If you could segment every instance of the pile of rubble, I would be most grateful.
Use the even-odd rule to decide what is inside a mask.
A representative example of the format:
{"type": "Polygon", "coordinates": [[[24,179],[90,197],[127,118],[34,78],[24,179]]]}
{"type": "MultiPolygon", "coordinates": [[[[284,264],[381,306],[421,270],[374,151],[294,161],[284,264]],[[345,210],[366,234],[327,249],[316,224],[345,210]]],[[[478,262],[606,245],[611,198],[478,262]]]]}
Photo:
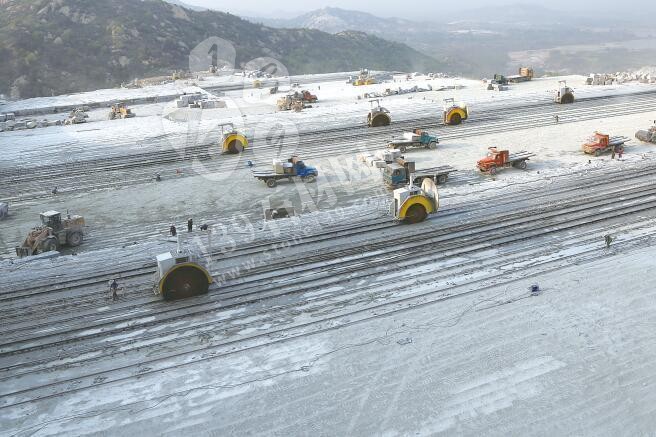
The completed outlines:
{"type": "Polygon", "coordinates": [[[88,116],[86,112],[90,108],[86,107],[80,107],[71,111],[66,119],[60,119],[52,120],[44,119],[40,120],[32,118],[17,120],[14,113],[0,113],[0,132],[21,130],[66,125],[85,123],[88,116]]]}
{"type": "Polygon", "coordinates": [[[357,160],[365,164],[365,165],[377,168],[385,168],[387,164],[393,162],[398,158],[402,158],[402,152],[397,149],[385,149],[383,150],[376,151],[372,154],[367,152],[358,154],[357,156],[357,160]]]}
{"type": "Polygon", "coordinates": [[[363,96],[365,98],[378,98],[385,97],[393,95],[398,95],[424,92],[433,91],[432,85],[428,84],[426,88],[415,86],[405,89],[400,87],[397,89],[388,88],[381,92],[372,92],[364,93],[363,96]]]}
{"type": "Polygon", "coordinates": [[[655,121],[654,125],[648,129],[646,130],[640,130],[636,132],[635,137],[639,140],[644,142],[656,144],[656,121],[655,121]]]}
{"type": "Polygon", "coordinates": [[[176,101],[176,107],[179,108],[206,109],[210,109],[225,108],[226,104],[223,100],[213,99],[208,96],[200,92],[196,93],[186,94],[181,95],[176,101]]]}
{"type": "Polygon", "coordinates": [[[656,67],[644,67],[638,70],[633,71],[597,74],[591,74],[586,80],[586,85],[609,85],[633,82],[655,84],[656,82],[656,67]]]}

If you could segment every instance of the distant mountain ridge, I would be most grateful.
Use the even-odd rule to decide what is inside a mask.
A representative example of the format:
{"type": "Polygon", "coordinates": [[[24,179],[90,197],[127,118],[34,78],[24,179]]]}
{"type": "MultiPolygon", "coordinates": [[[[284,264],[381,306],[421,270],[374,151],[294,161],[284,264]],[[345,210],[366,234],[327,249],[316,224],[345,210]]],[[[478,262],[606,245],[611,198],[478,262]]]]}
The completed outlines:
{"type": "Polygon", "coordinates": [[[261,22],[266,25],[282,28],[302,28],[315,29],[331,33],[336,33],[348,30],[355,30],[365,32],[371,34],[382,35],[389,30],[397,27],[409,29],[414,29],[423,24],[427,24],[399,18],[382,18],[369,13],[359,11],[330,7],[326,7],[287,19],[248,18],[252,21],[261,22]]]}
{"type": "MultiPolygon", "coordinates": [[[[449,66],[450,71],[465,75],[489,77],[498,72],[508,73],[516,70],[518,61],[509,57],[510,52],[537,50],[574,44],[596,44],[604,42],[628,40],[636,38],[630,27],[608,26],[601,20],[596,21],[560,10],[553,10],[537,4],[516,4],[500,6],[489,6],[441,15],[426,15],[425,22],[394,18],[383,18],[364,12],[334,8],[323,8],[288,19],[253,18],[252,20],[274,27],[311,28],[334,33],[349,29],[353,29],[405,44],[439,60],[449,66]]],[[[572,66],[563,72],[587,73],[588,64],[583,56],[580,61],[576,58],[567,60],[572,66]]],[[[555,60],[544,65],[545,70],[553,66],[562,70],[562,64],[555,60]]],[[[531,62],[528,58],[518,62],[531,62]]]]}
{"type": "Polygon", "coordinates": [[[399,42],[392,42],[360,32],[349,31],[331,34],[311,29],[276,29],[249,22],[230,14],[214,11],[195,11],[158,0],[5,0],[0,12],[0,81],[0,93],[18,95],[25,97],[56,94],[110,87],[135,78],[169,73],[173,70],[188,69],[190,51],[199,43],[210,37],[216,36],[232,42],[236,50],[236,68],[257,57],[273,57],[282,62],[292,74],[358,70],[362,66],[372,69],[410,71],[423,70],[437,71],[443,65],[399,42]]]}

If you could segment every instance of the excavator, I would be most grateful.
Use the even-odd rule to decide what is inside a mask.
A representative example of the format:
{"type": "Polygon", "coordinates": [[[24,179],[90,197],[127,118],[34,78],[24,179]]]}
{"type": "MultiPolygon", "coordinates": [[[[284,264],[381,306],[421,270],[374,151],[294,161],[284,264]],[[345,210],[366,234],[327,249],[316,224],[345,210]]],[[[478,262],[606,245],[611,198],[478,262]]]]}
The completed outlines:
{"type": "Polygon", "coordinates": [[[204,264],[202,257],[190,251],[185,252],[179,251],[174,252],[167,252],[156,256],[157,266],[156,294],[160,295],[164,300],[169,301],[191,297],[208,293],[209,286],[213,281],[211,274],[204,264]]]}
{"type": "Polygon", "coordinates": [[[466,105],[459,103],[455,103],[454,98],[448,98],[444,99],[443,118],[444,124],[449,125],[459,125],[464,120],[468,119],[468,109],[466,105]]]}
{"type": "Polygon", "coordinates": [[[220,145],[223,153],[237,154],[243,152],[248,146],[249,142],[246,136],[235,129],[232,121],[227,123],[223,123],[218,125],[221,129],[221,136],[220,145]]]}
{"type": "Polygon", "coordinates": [[[370,101],[371,109],[367,116],[367,122],[369,127],[374,127],[387,126],[391,123],[390,111],[380,105],[380,99],[374,99],[370,101]]]}
{"type": "MultiPolygon", "coordinates": [[[[436,185],[433,180],[427,178],[422,181],[421,187],[417,187],[411,183],[405,187],[394,190],[393,194],[394,202],[394,213],[395,219],[408,224],[414,224],[424,221],[428,216],[437,212],[439,208],[439,197],[436,185]]],[[[410,181],[415,178],[411,176],[410,181]]]]}

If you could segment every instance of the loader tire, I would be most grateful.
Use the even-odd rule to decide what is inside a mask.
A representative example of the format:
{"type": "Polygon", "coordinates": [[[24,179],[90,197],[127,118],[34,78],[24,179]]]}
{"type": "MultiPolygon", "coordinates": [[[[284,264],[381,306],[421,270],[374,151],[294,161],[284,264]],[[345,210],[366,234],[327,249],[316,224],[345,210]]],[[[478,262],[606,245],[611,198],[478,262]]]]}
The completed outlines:
{"type": "Polygon", "coordinates": [[[440,185],[442,185],[447,182],[448,176],[449,175],[439,175],[437,179],[437,183],[440,185]]]}
{"type": "Polygon", "coordinates": [[[435,141],[431,141],[428,146],[429,149],[433,150],[437,148],[437,143],[435,141]]]}
{"type": "Polygon", "coordinates": [[[67,244],[72,247],[75,247],[80,245],[83,241],[83,235],[81,232],[75,231],[76,232],[72,232],[67,235],[67,244]]]}
{"type": "Polygon", "coordinates": [[[276,180],[271,178],[272,179],[267,179],[265,182],[267,186],[267,187],[272,188],[276,187],[277,183],[277,181],[276,180]]]}
{"type": "Polygon", "coordinates": [[[405,153],[407,149],[406,146],[401,145],[398,149],[401,153],[405,153]]]}
{"type": "Polygon", "coordinates": [[[316,177],[313,175],[309,175],[302,178],[303,182],[308,183],[312,183],[316,181],[316,177]]]}
{"type": "Polygon", "coordinates": [[[490,167],[489,172],[490,175],[495,175],[497,172],[497,168],[495,166],[491,166],[493,167],[490,167]]]}
{"type": "Polygon", "coordinates": [[[602,150],[600,149],[596,149],[594,153],[595,157],[600,157],[602,154],[602,150]]]}
{"type": "Polygon", "coordinates": [[[58,250],[58,244],[55,238],[50,238],[46,240],[45,240],[41,246],[41,252],[45,252],[56,251],[58,250]]]}

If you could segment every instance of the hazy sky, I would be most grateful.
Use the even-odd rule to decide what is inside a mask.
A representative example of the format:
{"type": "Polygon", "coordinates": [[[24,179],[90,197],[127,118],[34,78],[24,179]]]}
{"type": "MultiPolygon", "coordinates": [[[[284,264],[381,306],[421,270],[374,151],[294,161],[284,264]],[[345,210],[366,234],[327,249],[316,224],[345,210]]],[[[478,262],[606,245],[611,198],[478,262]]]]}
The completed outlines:
{"type": "Polygon", "coordinates": [[[357,2],[346,0],[223,0],[181,0],[186,3],[215,9],[240,15],[274,17],[295,16],[308,11],[328,6],[364,11],[380,16],[394,16],[402,18],[430,20],[431,15],[439,17],[467,9],[496,5],[510,5],[520,3],[535,4],[555,10],[562,10],[565,15],[568,11],[580,13],[586,11],[593,21],[595,15],[608,15],[627,18],[641,14],[645,14],[647,8],[653,13],[655,9],[653,0],[623,0],[619,2],[615,0],[578,0],[574,2],[569,0],[551,0],[547,2],[533,0],[529,1],[515,0],[469,0],[465,3],[461,2],[449,2],[442,0],[421,0],[399,1],[361,0],[357,2]]]}

